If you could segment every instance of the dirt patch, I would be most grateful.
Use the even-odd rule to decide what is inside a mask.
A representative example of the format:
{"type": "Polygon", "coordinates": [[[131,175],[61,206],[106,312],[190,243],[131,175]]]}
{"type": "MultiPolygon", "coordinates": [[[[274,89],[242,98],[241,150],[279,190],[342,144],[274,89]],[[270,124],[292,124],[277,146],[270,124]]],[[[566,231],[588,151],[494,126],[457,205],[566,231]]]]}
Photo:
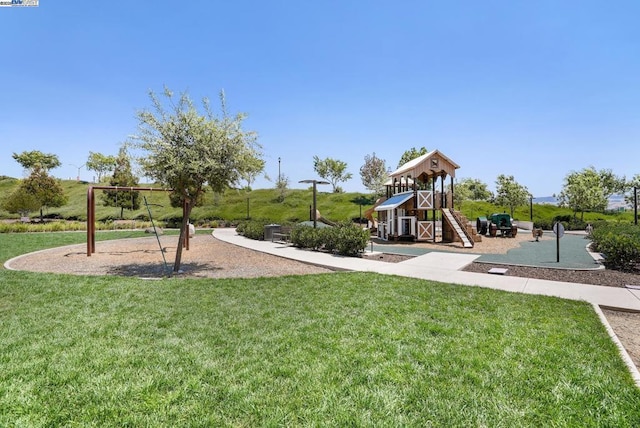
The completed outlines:
{"type": "MultiPolygon", "coordinates": [[[[172,271],[178,240],[178,236],[160,236],[161,251],[155,236],[148,238],[141,238],[96,242],[96,253],[87,258],[86,244],[57,248],[27,255],[12,261],[9,268],[19,270],[86,275],[113,275],[149,278],[159,278],[165,276],[172,271]]],[[[219,278],[245,278],[334,272],[329,269],[271,255],[229,244],[219,240],[210,235],[197,235],[190,240],[190,249],[183,251],[180,277],[219,278]]]]}

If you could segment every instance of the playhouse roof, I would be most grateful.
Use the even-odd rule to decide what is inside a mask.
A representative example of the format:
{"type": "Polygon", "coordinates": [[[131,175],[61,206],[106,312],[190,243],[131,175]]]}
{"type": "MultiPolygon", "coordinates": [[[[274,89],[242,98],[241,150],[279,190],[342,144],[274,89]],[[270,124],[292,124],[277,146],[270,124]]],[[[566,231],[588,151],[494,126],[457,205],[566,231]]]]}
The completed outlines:
{"type": "Polygon", "coordinates": [[[404,203],[408,200],[412,198],[414,194],[411,190],[410,192],[405,192],[397,194],[388,199],[381,204],[379,206],[375,207],[375,211],[382,211],[391,210],[396,208],[404,203]]]}
{"type": "Polygon", "coordinates": [[[434,150],[425,154],[406,163],[390,174],[391,179],[403,176],[419,177],[424,174],[428,177],[443,175],[441,174],[444,173],[452,177],[455,177],[455,170],[461,167],[458,165],[438,150],[434,150]]]}

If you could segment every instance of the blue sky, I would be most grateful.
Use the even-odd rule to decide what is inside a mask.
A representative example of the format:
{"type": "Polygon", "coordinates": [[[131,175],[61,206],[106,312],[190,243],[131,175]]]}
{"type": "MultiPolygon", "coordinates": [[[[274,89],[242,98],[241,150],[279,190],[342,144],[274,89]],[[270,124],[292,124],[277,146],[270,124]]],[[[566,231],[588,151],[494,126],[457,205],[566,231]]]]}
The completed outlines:
{"type": "MultiPolygon", "coordinates": [[[[592,166],[630,177],[640,172],[640,1],[344,1],[152,1],[102,2],[41,0],[38,8],[0,8],[0,36],[3,40],[0,88],[0,175],[22,177],[22,170],[10,155],[32,149],[57,154],[64,165],[51,173],[61,178],[75,177],[90,151],[116,155],[120,144],[136,131],[135,111],[150,106],[148,91],[162,92],[164,84],[176,92],[187,90],[195,100],[206,96],[215,101],[220,90],[225,91],[229,111],[248,113],[244,128],[258,131],[269,177],[277,178],[279,156],[282,171],[297,189],[299,180],[317,177],[313,169],[313,155],[346,161],[354,178],[342,186],[348,191],[364,191],[359,174],[365,155],[375,153],[394,170],[404,150],[423,146],[441,151],[461,166],[455,177],[481,179],[492,189],[498,174],[512,175],[536,197],[559,193],[566,173],[592,166]]],[[[270,187],[274,184],[260,178],[253,187],[270,187]]],[[[81,168],[80,177],[89,181],[94,174],[81,168]]]]}

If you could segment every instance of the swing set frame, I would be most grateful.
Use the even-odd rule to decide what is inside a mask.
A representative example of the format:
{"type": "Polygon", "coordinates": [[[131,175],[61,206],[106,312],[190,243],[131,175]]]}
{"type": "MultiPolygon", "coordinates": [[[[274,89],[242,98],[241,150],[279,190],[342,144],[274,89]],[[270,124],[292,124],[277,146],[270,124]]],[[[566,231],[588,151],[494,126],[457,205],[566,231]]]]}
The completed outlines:
{"type": "MultiPolygon", "coordinates": [[[[125,191],[147,191],[152,192],[157,191],[170,192],[174,189],[143,187],[108,186],[89,186],[87,192],[87,257],[90,257],[95,251],[95,194],[94,190],[104,190],[125,191]]],[[[184,235],[183,249],[189,250],[189,234],[187,229],[184,235]]],[[[188,211],[188,203],[186,200],[183,204],[183,219],[188,211]]]]}

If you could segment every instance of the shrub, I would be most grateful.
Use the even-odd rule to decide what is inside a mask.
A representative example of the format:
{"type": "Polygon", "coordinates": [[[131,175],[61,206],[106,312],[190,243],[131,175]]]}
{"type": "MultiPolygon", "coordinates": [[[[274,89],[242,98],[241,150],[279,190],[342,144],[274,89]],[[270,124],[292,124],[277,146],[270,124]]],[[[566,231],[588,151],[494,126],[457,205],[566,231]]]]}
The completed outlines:
{"type": "Polygon", "coordinates": [[[315,229],[309,226],[297,226],[292,229],[291,236],[291,242],[298,247],[316,250],[321,249],[347,256],[356,256],[365,249],[370,237],[368,231],[352,225],[348,222],[339,224],[334,227],[322,228],[315,229]]]}
{"type": "Polygon", "coordinates": [[[340,229],[336,227],[328,227],[326,228],[320,229],[320,238],[323,244],[324,250],[332,253],[337,251],[339,243],[340,237],[340,229]]]}
{"type": "Polygon", "coordinates": [[[298,225],[293,228],[291,232],[291,241],[294,245],[298,247],[311,249],[316,250],[322,247],[323,243],[321,237],[323,229],[314,228],[310,226],[302,225],[298,225]]]}
{"type": "Polygon", "coordinates": [[[348,223],[346,224],[342,224],[335,228],[338,234],[337,245],[337,250],[339,254],[347,256],[355,256],[362,252],[365,248],[370,238],[370,233],[366,230],[352,225],[348,223]]]}
{"type": "Polygon", "coordinates": [[[554,224],[559,221],[564,226],[565,230],[585,230],[588,222],[575,218],[570,215],[563,215],[550,218],[539,218],[534,221],[534,226],[537,228],[541,228],[545,230],[551,230],[554,224]]]}
{"type": "Polygon", "coordinates": [[[534,227],[539,228],[546,230],[551,230],[553,225],[553,221],[551,219],[543,218],[541,219],[536,219],[534,222],[534,227]]]}
{"type": "Polygon", "coordinates": [[[259,240],[264,240],[264,228],[270,222],[263,220],[249,220],[247,221],[241,222],[237,225],[236,230],[237,233],[246,237],[250,239],[259,240]]]}
{"type": "Polygon", "coordinates": [[[603,224],[599,223],[594,226],[592,234],[593,250],[603,253],[605,257],[604,263],[608,268],[626,271],[636,270],[640,264],[640,228],[636,226],[628,224],[603,224]]]}
{"type": "Polygon", "coordinates": [[[162,218],[162,221],[166,222],[165,223],[167,228],[180,228],[182,224],[182,215],[178,216],[169,215],[162,218]]]}

